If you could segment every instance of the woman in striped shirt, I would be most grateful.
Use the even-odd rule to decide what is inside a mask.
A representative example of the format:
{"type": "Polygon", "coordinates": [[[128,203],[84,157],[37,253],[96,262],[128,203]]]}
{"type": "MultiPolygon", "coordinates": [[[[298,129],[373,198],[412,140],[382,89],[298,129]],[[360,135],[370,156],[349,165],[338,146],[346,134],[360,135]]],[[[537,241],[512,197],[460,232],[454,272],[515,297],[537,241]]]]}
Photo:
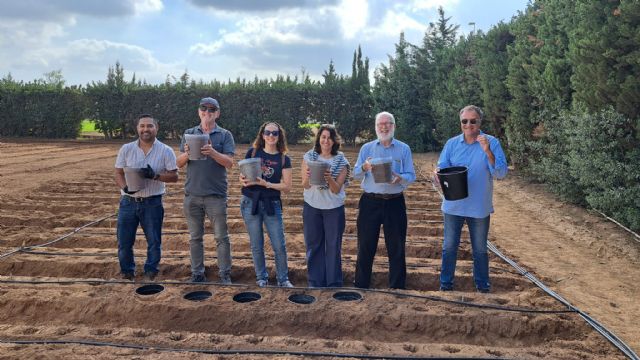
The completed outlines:
{"type": "Polygon", "coordinates": [[[314,148],[305,153],[302,163],[302,184],[304,188],[303,227],[305,243],[307,250],[306,255],[308,270],[308,286],[313,287],[341,287],[343,283],[341,263],[341,255],[342,237],[345,227],[345,186],[347,186],[350,172],[350,164],[342,152],[338,151],[341,145],[341,138],[333,125],[325,124],[320,126],[316,135],[314,148]],[[324,171],[321,176],[313,176],[312,171],[324,171]]]}

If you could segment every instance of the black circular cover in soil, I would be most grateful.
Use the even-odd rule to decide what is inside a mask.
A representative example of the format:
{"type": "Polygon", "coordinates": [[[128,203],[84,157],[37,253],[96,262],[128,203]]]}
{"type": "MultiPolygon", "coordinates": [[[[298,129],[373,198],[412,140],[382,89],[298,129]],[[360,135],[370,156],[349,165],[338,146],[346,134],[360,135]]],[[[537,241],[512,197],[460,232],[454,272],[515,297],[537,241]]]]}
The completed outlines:
{"type": "Polygon", "coordinates": [[[203,290],[199,290],[201,291],[196,291],[190,292],[184,295],[184,299],[192,301],[202,301],[207,299],[211,297],[212,293],[209,291],[203,290]]]}
{"type": "Polygon", "coordinates": [[[360,300],[362,299],[362,295],[360,293],[351,291],[337,291],[333,296],[334,299],[341,301],[355,301],[360,300]]]}
{"type": "Polygon", "coordinates": [[[159,293],[163,291],[164,290],[164,286],[157,284],[149,284],[151,285],[147,285],[141,286],[136,289],[136,293],[140,295],[154,295],[159,293]]]}
{"type": "Polygon", "coordinates": [[[236,294],[233,298],[234,302],[245,303],[252,302],[261,299],[261,295],[259,293],[251,292],[243,292],[236,294]]]}
{"type": "Polygon", "coordinates": [[[316,301],[316,298],[313,296],[305,294],[293,294],[288,297],[288,300],[294,303],[299,304],[303,304],[305,305],[310,304],[316,301]]]}

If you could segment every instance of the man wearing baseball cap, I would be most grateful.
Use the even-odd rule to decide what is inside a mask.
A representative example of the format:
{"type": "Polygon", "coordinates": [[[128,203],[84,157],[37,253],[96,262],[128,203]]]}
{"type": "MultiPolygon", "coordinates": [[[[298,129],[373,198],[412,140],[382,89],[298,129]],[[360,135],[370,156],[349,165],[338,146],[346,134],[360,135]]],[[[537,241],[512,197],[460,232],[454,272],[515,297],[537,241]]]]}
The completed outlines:
{"type": "Polygon", "coordinates": [[[189,134],[208,135],[208,142],[199,149],[191,149],[186,142],[186,136],[183,136],[180,147],[181,154],[177,158],[177,163],[179,167],[187,166],[183,209],[187,222],[190,235],[190,242],[192,282],[206,282],[204,259],[204,244],[203,240],[205,215],[211,222],[217,247],[217,259],[220,282],[226,284],[231,284],[231,254],[227,223],[227,170],[233,166],[233,157],[235,150],[235,143],[231,132],[219,126],[216,122],[220,116],[220,107],[217,99],[206,97],[200,100],[197,111],[200,119],[200,124],[185,131],[185,135],[189,134]],[[205,160],[189,160],[189,152],[197,152],[203,156],[205,160]]]}

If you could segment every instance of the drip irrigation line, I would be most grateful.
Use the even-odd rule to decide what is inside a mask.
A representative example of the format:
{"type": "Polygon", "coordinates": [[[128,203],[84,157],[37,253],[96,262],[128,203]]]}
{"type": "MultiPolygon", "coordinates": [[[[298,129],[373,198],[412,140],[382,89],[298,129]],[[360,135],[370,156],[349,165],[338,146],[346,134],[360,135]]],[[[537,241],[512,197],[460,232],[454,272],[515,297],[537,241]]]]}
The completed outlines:
{"type": "MultiPolygon", "coordinates": [[[[117,254],[112,252],[106,253],[88,253],[84,252],[80,253],[72,252],[58,252],[38,251],[34,251],[26,249],[21,249],[20,252],[24,254],[50,256],[91,257],[117,257],[117,254]]],[[[409,268],[437,268],[439,264],[405,264],[409,268]]],[[[191,255],[181,255],[163,254],[162,259],[182,259],[189,258],[191,255]]],[[[520,273],[500,268],[494,266],[490,266],[490,270],[517,275],[521,275],[520,273]]],[[[388,263],[383,260],[374,261],[374,265],[385,268],[388,268],[388,263]]],[[[252,256],[233,256],[233,260],[253,260],[252,256]]],[[[297,257],[289,256],[288,259],[294,261],[305,261],[305,257],[297,257]]],[[[354,263],[356,260],[349,258],[342,259],[343,263],[354,263]]],[[[204,260],[213,260],[217,259],[217,256],[214,255],[210,256],[206,256],[204,260]]],[[[274,256],[265,256],[265,260],[270,261],[275,260],[274,256]]]]}
{"type": "MultiPolygon", "coordinates": [[[[574,310],[550,310],[513,307],[491,304],[483,304],[460,300],[447,299],[435,296],[421,295],[395,292],[390,290],[370,289],[347,287],[330,287],[316,288],[295,287],[286,289],[306,291],[313,290],[323,290],[346,291],[376,293],[394,296],[400,298],[412,298],[452,304],[460,306],[509,312],[536,314],[561,314],[574,313],[574,310]]],[[[145,281],[113,280],[81,280],[75,279],[71,280],[4,280],[0,279],[0,284],[16,284],[21,285],[25,284],[38,285],[61,285],[84,284],[95,285],[99,284],[138,285],[158,284],[161,285],[188,285],[211,286],[234,287],[252,288],[255,285],[243,284],[224,284],[220,282],[202,282],[180,281],[155,281],[151,282],[145,281]]],[[[265,288],[282,289],[281,287],[269,285],[265,288]]]]}
{"type": "MultiPolygon", "coordinates": [[[[67,344],[75,345],[98,346],[165,352],[187,352],[218,355],[284,355],[308,357],[329,357],[346,358],[369,359],[413,359],[417,360],[424,359],[452,359],[449,357],[400,356],[398,355],[374,355],[332,352],[308,352],[304,351],[245,349],[231,349],[225,350],[194,348],[179,348],[121,343],[92,341],[84,340],[60,340],[56,339],[30,340],[22,340],[0,339],[0,343],[24,345],[69,345],[67,344]]],[[[499,360],[505,358],[500,358],[492,357],[488,358],[480,357],[456,357],[456,359],[481,360],[499,360]]]]}
{"type": "Polygon", "coordinates": [[[636,360],[640,360],[637,354],[635,354],[631,348],[613,333],[604,326],[590,316],[574,306],[558,294],[549,288],[532,274],[509,258],[503,254],[490,242],[488,242],[488,248],[503,260],[511,265],[525,277],[531,281],[546,293],[570,309],[571,309],[581,316],[588,324],[602,335],[627,356],[631,359],[636,360]]]}
{"type": "Polygon", "coordinates": [[[29,249],[39,247],[45,247],[52,244],[56,243],[72,235],[77,233],[83,229],[90,226],[97,224],[103,221],[112,217],[116,216],[118,214],[112,214],[96,220],[81,226],[68,233],[46,243],[28,246],[29,247],[22,246],[7,253],[0,255],[0,260],[8,257],[12,255],[25,249],[29,249]]]}
{"type": "MultiPolygon", "coordinates": [[[[613,345],[628,357],[633,360],[640,360],[637,354],[625,343],[603,325],[573,305],[549,288],[532,274],[502,253],[489,241],[487,241],[487,246],[490,251],[513,267],[523,276],[529,280],[546,293],[564,305],[569,309],[578,314],[595,330],[608,340],[613,345]]],[[[432,187],[436,190],[435,185],[431,182],[432,187]]]]}
{"type": "Polygon", "coordinates": [[[614,223],[628,232],[632,234],[635,238],[633,240],[640,243],[640,235],[639,235],[614,219],[594,208],[592,208],[592,210],[598,213],[602,216],[614,223]]]}

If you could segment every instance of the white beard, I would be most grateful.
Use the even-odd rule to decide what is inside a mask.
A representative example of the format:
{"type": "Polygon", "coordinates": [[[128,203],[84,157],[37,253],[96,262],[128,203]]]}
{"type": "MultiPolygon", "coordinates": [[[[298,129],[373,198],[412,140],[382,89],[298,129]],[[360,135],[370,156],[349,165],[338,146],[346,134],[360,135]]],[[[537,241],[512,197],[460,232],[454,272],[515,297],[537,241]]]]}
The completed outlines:
{"type": "Polygon", "coordinates": [[[394,134],[395,130],[390,131],[388,134],[384,134],[380,133],[376,128],[376,134],[378,138],[379,141],[387,141],[391,140],[394,136],[394,134]]]}

